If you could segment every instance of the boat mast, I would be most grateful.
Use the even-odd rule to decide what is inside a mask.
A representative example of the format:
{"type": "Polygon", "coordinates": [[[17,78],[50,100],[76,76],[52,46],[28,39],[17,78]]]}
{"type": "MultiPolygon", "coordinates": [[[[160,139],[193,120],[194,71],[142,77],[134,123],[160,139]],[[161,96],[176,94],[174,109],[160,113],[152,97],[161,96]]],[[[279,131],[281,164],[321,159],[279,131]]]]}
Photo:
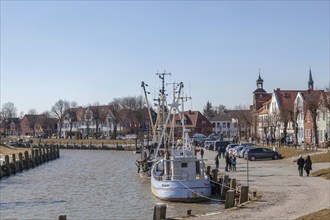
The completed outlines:
{"type": "Polygon", "coordinates": [[[165,134],[162,138],[161,136],[161,132],[167,124],[165,124],[166,119],[165,108],[167,105],[166,101],[165,86],[165,76],[170,75],[172,74],[170,73],[166,73],[166,71],[162,72],[164,73],[156,73],[162,81],[162,87],[160,91],[159,92],[159,98],[154,101],[156,101],[160,102],[159,103],[160,112],[159,110],[158,113],[156,123],[156,128],[158,132],[158,140],[163,143],[164,148],[166,146],[164,144],[166,143],[165,138],[166,140],[165,134]]]}
{"type": "MultiPolygon", "coordinates": [[[[180,113],[182,128],[182,134],[183,146],[183,150],[185,150],[188,145],[188,136],[189,138],[187,130],[185,126],[185,122],[184,119],[185,121],[184,110],[184,102],[189,101],[187,100],[192,98],[190,97],[184,96],[184,92],[182,92],[182,96],[177,97],[181,100],[182,108],[182,109],[180,113]]],[[[184,86],[182,82],[182,84],[182,89],[184,86]]],[[[184,152],[185,154],[185,151],[184,152]]]]}
{"type": "MultiPolygon", "coordinates": [[[[153,121],[153,118],[152,117],[148,99],[147,96],[147,94],[150,94],[150,92],[146,92],[146,88],[144,87],[149,86],[143,81],[142,80],[141,87],[143,88],[145,97],[147,104],[148,112],[151,126],[152,130],[152,135],[154,144],[157,140],[156,139],[156,130],[155,125],[153,121]]],[[[148,139],[148,143],[149,145],[149,141],[148,139]]]]}
{"type": "MultiPolygon", "coordinates": [[[[173,146],[175,143],[175,135],[174,137],[175,129],[175,122],[177,111],[179,114],[179,109],[177,108],[173,108],[173,112],[170,112],[171,115],[172,113],[172,120],[170,128],[171,128],[169,133],[169,137],[171,137],[171,142],[173,146]]],[[[179,99],[183,85],[183,83],[182,82],[178,83],[173,82],[168,84],[172,84],[173,88],[173,103],[178,103],[179,101],[179,99]],[[176,91],[178,87],[179,87],[179,91],[176,91]],[[177,96],[175,95],[178,94],[177,96]]]]}

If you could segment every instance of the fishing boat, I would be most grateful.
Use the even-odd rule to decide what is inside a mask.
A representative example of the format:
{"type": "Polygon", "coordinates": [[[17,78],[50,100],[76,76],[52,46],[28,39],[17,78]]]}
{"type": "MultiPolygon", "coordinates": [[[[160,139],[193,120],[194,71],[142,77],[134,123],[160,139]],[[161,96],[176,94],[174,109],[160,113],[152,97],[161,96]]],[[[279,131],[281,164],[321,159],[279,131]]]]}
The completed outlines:
{"type": "Polygon", "coordinates": [[[159,112],[163,119],[157,129],[158,135],[156,134],[158,142],[151,170],[151,190],[153,195],[163,200],[183,202],[192,202],[209,199],[211,195],[211,184],[209,176],[205,174],[205,159],[197,159],[194,148],[189,138],[188,131],[185,127],[183,111],[183,102],[186,98],[183,98],[183,83],[177,84],[179,85],[177,91],[173,90],[173,94],[177,94],[177,96],[173,96],[173,103],[166,105],[164,83],[165,74],[160,76],[163,86],[160,92],[160,103],[162,106],[161,110],[164,112],[159,112]],[[181,139],[181,145],[176,144],[175,138],[181,139]],[[182,130],[174,127],[179,123],[182,130]],[[182,108],[181,112],[179,108],[180,104],[182,108]]]}

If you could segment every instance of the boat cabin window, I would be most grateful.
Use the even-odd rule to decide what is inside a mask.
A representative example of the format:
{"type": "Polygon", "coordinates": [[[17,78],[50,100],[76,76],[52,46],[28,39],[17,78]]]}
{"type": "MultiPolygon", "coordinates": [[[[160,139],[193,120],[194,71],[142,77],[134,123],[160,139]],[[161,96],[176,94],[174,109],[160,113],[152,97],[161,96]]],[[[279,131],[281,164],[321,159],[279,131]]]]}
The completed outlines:
{"type": "Polygon", "coordinates": [[[184,168],[182,167],[187,167],[188,165],[188,163],[181,163],[181,167],[184,168]]]}

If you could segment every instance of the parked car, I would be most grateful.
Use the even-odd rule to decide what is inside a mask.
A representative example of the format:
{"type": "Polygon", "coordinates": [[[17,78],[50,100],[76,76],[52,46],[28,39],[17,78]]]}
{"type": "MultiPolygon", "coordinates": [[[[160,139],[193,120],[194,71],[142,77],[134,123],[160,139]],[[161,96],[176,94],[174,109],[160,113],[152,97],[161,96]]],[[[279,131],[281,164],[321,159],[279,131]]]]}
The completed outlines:
{"type": "Polygon", "coordinates": [[[237,157],[239,156],[240,150],[244,148],[246,146],[240,145],[237,146],[233,149],[232,154],[237,157]]]}
{"type": "Polygon", "coordinates": [[[211,143],[209,149],[210,150],[218,151],[220,153],[221,151],[221,153],[226,151],[226,147],[232,142],[226,141],[215,141],[211,143]]]}
{"type": "Polygon", "coordinates": [[[244,158],[253,161],[257,159],[263,159],[267,158],[272,159],[277,159],[281,158],[281,155],[277,152],[267,148],[256,148],[252,149],[249,149],[245,154],[244,158]]]}
{"type": "Polygon", "coordinates": [[[245,153],[250,149],[257,148],[254,146],[247,146],[243,147],[240,151],[238,156],[240,157],[238,158],[244,158],[245,153]]]}
{"type": "Polygon", "coordinates": [[[226,148],[227,153],[229,153],[230,154],[233,149],[240,144],[229,144],[226,148]]]}
{"type": "Polygon", "coordinates": [[[204,147],[205,149],[209,149],[211,143],[215,141],[206,140],[204,143],[204,147]]]}

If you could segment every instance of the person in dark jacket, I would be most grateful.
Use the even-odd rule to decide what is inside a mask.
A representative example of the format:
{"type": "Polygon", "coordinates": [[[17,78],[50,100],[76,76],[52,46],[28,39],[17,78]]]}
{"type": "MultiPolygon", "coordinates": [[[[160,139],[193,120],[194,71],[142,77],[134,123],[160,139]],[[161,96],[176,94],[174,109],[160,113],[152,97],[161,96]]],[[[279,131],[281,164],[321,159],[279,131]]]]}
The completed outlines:
{"type": "Polygon", "coordinates": [[[201,159],[203,159],[204,153],[204,151],[202,147],[200,151],[201,159]]]}
{"type": "Polygon", "coordinates": [[[216,169],[220,168],[219,167],[219,160],[218,155],[216,155],[215,160],[216,169]]]}
{"type": "Polygon", "coordinates": [[[305,160],[305,164],[304,168],[306,172],[307,176],[309,176],[310,172],[311,169],[312,171],[312,162],[309,155],[308,155],[306,159],[305,160]]]}
{"type": "Polygon", "coordinates": [[[225,160],[226,160],[226,164],[225,171],[229,172],[227,171],[231,170],[231,164],[232,166],[231,161],[231,159],[228,153],[226,153],[225,160]]]}
{"type": "Polygon", "coordinates": [[[303,170],[305,162],[305,161],[302,156],[301,154],[299,158],[297,161],[297,163],[300,177],[301,176],[303,176],[303,170]]]}

